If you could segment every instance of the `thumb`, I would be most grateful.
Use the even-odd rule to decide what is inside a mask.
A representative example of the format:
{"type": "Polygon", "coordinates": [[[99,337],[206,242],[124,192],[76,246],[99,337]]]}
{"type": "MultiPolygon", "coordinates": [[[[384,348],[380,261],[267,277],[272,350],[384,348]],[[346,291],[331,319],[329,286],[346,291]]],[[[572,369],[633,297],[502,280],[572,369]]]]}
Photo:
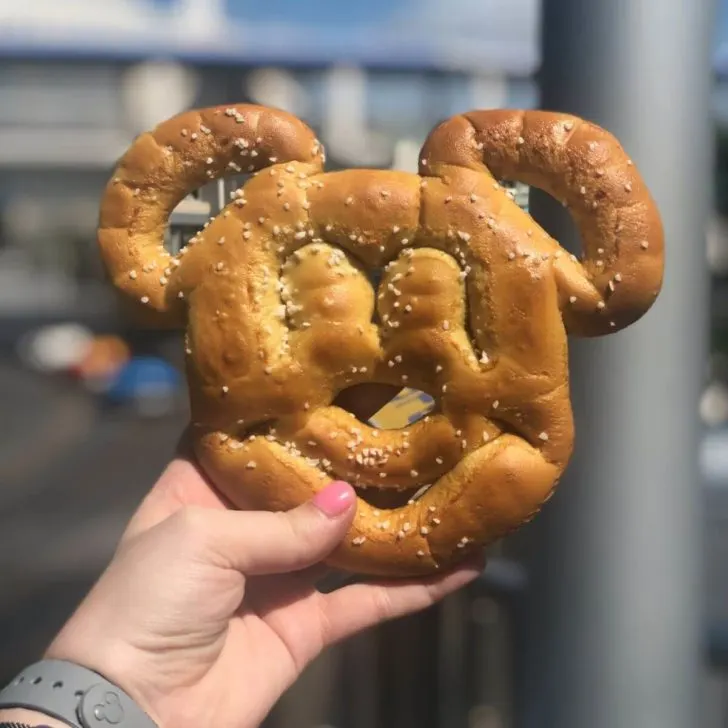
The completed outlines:
{"type": "Polygon", "coordinates": [[[322,561],[335,549],[344,537],[354,517],[356,498],[353,488],[345,482],[333,481],[310,501],[287,512],[250,511],[246,512],[200,508],[187,508],[178,514],[184,524],[186,542],[200,546],[204,557],[219,566],[234,569],[246,575],[275,574],[301,570],[322,561]]]}

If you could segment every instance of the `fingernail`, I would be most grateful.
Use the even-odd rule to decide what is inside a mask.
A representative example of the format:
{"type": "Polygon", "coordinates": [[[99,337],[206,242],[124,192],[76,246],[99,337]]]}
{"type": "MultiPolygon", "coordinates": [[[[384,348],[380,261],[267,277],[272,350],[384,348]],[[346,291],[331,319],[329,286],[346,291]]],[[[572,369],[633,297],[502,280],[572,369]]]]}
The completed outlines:
{"type": "Polygon", "coordinates": [[[325,488],[317,493],[313,500],[313,504],[327,516],[331,518],[341,515],[351,507],[355,500],[355,494],[352,487],[348,483],[341,481],[334,481],[325,488]]]}

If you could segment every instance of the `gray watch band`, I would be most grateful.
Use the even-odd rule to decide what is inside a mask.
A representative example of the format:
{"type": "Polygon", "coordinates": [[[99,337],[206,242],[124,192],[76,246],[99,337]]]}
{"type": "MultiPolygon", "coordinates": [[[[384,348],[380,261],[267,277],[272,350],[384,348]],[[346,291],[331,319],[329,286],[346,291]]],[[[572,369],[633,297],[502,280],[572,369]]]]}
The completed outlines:
{"type": "Polygon", "coordinates": [[[123,691],[95,672],[70,662],[55,660],[45,660],[27,667],[0,692],[0,708],[23,708],[40,712],[65,722],[74,728],[156,728],[155,724],[143,710],[123,691]]]}

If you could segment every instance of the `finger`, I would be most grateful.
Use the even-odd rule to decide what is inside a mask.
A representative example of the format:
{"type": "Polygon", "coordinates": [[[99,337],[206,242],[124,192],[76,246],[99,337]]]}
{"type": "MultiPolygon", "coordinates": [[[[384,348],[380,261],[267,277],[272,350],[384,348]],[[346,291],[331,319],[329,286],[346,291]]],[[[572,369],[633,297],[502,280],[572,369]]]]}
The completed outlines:
{"type": "Polygon", "coordinates": [[[326,595],[321,595],[324,622],[326,626],[325,644],[329,645],[349,637],[376,624],[420,611],[436,603],[449,594],[467,585],[481,574],[484,566],[483,557],[474,560],[443,576],[423,582],[408,581],[384,583],[361,583],[350,585],[326,595]]]}
{"type": "Polygon", "coordinates": [[[354,516],[356,496],[352,486],[336,480],[317,494],[314,499],[288,512],[239,511],[192,508],[183,509],[178,515],[179,526],[182,530],[180,538],[201,557],[226,568],[232,568],[248,576],[276,574],[302,570],[324,560],[343,539],[354,516]]]}

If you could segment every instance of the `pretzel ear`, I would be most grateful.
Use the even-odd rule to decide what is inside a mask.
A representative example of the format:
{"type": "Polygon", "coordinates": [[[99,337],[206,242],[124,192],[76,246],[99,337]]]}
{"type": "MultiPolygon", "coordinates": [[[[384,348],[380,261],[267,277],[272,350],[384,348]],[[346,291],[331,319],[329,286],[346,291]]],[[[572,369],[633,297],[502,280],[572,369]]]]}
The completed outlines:
{"type": "Polygon", "coordinates": [[[255,172],[270,165],[295,161],[310,166],[311,174],[322,170],[324,158],[323,149],[311,130],[298,119],[285,112],[252,105],[240,105],[232,107],[217,107],[184,113],[163,123],[153,130],[138,137],[120,161],[102,199],[98,239],[105,265],[114,283],[122,292],[157,314],[157,323],[176,326],[183,324],[184,308],[180,300],[167,294],[167,284],[182,260],[170,255],[164,247],[164,237],[170,214],[184,197],[201,186],[224,176],[255,172]]]}
{"type": "Polygon", "coordinates": [[[472,112],[446,120],[432,132],[423,146],[420,164],[420,174],[441,174],[451,165],[491,173],[496,179],[518,181],[541,189],[562,202],[568,209],[581,235],[584,255],[580,264],[573,256],[563,255],[553,261],[565,326],[571,335],[590,336],[605,334],[625,327],[637,320],[651,307],[661,288],[663,272],[663,229],[658,211],[640,175],[616,139],[602,128],[573,116],[552,112],[495,110],[472,112]]]}

